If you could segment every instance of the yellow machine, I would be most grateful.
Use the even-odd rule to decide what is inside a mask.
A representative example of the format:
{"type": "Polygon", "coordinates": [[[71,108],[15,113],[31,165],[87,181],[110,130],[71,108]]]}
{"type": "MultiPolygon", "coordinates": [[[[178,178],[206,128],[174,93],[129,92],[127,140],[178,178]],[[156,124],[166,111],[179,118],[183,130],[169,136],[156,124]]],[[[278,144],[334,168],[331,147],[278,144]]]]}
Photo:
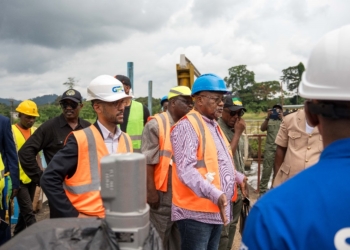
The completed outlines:
{"type": "Polygon", "coordinates": [[[178,86],[186,86],[190,88],[191,90],[195,79],[195,75],[197,77],[201,75],[200,73],[188,58],[186,58],[184,54],[180,54],[180,63],[176,65],[176,70],[177,76],[178,86]]]}

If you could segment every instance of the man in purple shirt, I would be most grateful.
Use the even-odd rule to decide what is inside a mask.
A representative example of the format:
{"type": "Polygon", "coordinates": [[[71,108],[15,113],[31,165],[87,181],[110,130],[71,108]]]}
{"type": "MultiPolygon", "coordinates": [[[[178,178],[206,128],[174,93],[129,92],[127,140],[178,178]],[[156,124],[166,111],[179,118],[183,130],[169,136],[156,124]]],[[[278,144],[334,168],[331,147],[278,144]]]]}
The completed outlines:
{"type": "Polygon", "coordinates": [[[175,167],[173,171],[173,187],[172,220],[177,222],[181,238],[181,249],[217,249],[219,242],[222,225],[228,223],[231,216],[230,201],[233,196],[235,183],[242,184],[246,192],[246,177],[234,169],[230,147],[215,119],[218,104],[222,101],[223,94],[227,92],[225,82],[219,77],[213,74],[206,74],[197,78],[192,89],[192,95],[195,101],[194,109],[184,117],[172,128],[171,137],[175,167]]]}

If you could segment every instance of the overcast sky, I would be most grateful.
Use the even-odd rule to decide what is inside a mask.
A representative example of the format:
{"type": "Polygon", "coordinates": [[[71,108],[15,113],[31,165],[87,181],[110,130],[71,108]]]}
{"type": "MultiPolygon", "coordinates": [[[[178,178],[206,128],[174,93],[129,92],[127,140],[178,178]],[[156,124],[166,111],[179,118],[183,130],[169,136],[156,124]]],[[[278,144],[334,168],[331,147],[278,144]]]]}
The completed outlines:
{"type": "Polygon", "coordinates": [[[336,28],[350,23],[350,0],[248,0],[244,1],[232,0],[178,0],[174,1],[162,0],[98,0],[73,0],[54,1],[38,0],[0,0],[0,97],[5,98],[26,99],[47,94],[61,95],[67,88],[61,84],[69,77],[75,77],[78,81],[76,87],[86,99],[86,87],[92,79],[102,74],[116,75],[121,74],[127,75],[127,62],[134,62],[134,92],[136,97],[147,96],[149,79],[153,81],[153,96],[159,98],[168,93],[169,89],[177,84],[175,66],[180,61],[180,54],[185,54],[194,64],[201,73],[215,73],[222,77],[226,76],[230,67],[243,64],[256,73],[256,82],[280,79],[282,69],[296,65],[300,62],[307,63],[307,58],[313,46],[324,34],[336,28]]]}

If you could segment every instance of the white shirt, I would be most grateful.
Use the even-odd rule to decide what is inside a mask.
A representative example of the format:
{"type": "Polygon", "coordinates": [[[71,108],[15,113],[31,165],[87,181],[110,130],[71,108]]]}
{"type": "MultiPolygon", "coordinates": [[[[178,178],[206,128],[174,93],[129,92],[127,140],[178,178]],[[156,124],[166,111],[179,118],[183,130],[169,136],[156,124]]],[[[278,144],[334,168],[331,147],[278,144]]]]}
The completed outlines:
{"type": "Polygon", "coordinates": [[[314,128],[315,127],[310,126],[307,122],[306,120],[306,133],[311,134],[314,128]]]}
{"type": "Polygon", "coordinates": [[[122,132],[120,128],[117,125],[116,128],[116,133],[114,134],[112,133],[104,126],[97,120],[97,122],[101,130],[103,136],[104,142],[110,154],[112,153],[116,153],[118,147],[118,143],[119,137],[120,137],[122,132]]]}

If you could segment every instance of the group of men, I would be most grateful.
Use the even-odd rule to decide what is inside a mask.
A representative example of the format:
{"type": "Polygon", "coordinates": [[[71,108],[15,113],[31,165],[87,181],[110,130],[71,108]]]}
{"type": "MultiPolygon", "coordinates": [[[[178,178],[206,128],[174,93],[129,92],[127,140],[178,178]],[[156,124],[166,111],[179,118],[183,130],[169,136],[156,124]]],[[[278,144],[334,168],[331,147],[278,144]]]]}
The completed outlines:
{"type": "MultiPolygon", "coordinates": [[[[12,197],[23,198],[20,210],[23,229],[36,221],[27,209],[30,205],[34,185],[40,185],[48,198],[53,217],[93,217],[104,218],[105,212],[100,193],[100,159],[107,154],[132,152],[138,150],[145,155],[147,164],[147,201],[151,209],[150,218],[163,242],[164,249],[230,249],[242,203],[242,197],[248,197],[247,179],[242,172],[241,137],[246,125],[242,117],[245,111],[240,99],[227,94],[226,84],[223,79],[213,74],[204,74],[197,78],[191,89],[181,86],[171,88],[167,97],[167,110],[148,118],[144,107],[134,102],[128,92],[128,81],[125,77],[102,75],[92,80],[87,89],[87,96],[97,116],[96,122],[91,124],[78,117],[79,111],[82,107],[82,98],[79,92],[72,89],[65,92],[60,102],[63,114],[46,122],[35,131],[31,128],[38,114],[36,105],[28,101],[19,106],[20,122],[12,127],[16,144],[14,143],[9,120],[1,116],[0,150],[3,162],[0,166],[1,181],[8,181],[7,174],[12,178],[12,197]],[[37,155],[42,149],[48,166],[44,172],[37,161],[37,155]],[[125,121],[126,116],[130,121],[140,124],[134,126],[125,121]],[[16,145],[18,151],[19,165],[16,154],[16,145]],[[124,113],[129,106],[129,115],[124,113]],[[135,112],[142,115],[136,117],[135,112]]],[[[348,88],[349,73],[347,66],[350,61],[347,46],[350,42],[350,25],[328,34],[313,50],[307,69],[299,88],[300,95],[306,98],[305,110],[285,117],[277,114],[279,129],[275,139],[276,147],[275,159],[269,164],[274,166],[274,188],[261,197],[251,210],[244,232],[241,249],[344,249],[349,247],[350,205],[346,198],[350,191],[347,179],[349,171],[350,119],[350,98],[348,88]],[[310,164],[315,163],[322,148],[317,144],[322,142],[325,147],[317,164],[305,170],[310,164]]],[[[270,114],[262,128],[268,130],[270,114]]],[[[4,207],[0,215],[4,219],[4,207]]]]}

